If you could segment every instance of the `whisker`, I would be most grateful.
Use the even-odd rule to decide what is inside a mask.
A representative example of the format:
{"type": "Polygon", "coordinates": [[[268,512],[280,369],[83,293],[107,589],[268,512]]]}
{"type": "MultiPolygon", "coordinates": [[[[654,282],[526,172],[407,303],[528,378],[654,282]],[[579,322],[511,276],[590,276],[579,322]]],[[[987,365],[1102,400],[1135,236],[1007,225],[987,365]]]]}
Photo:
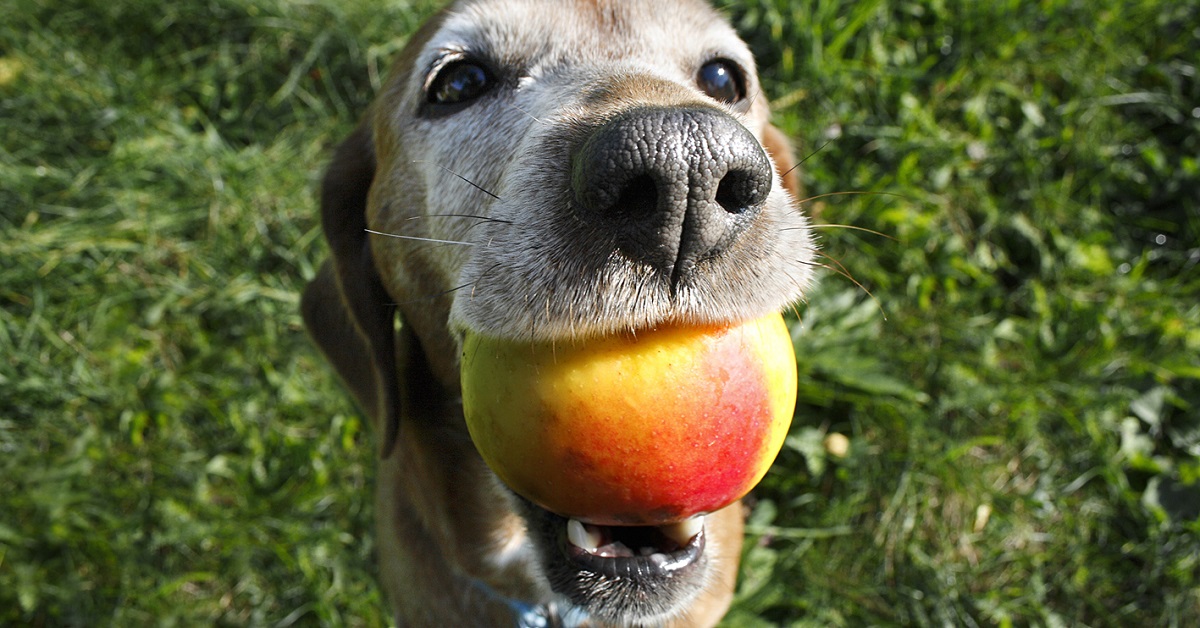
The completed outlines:
{"type": "Polygon", "coordinates": [[[872,292],[868,289],[856,279],[852,275],[839,260],[823,252],[817,251],[816,253],[822,257],[831,261],[836,267],[830,265],[817,262],[808,262],[813,266],[823,268],[842,276],[850,281],[872,299],[886,322],[887,315],[880,301],[874,296],[872,292]]]}
{"type": "Polygon", "coordinates": [[[452,293],[473,285],[468,283],[440,292],[427,296],[391,304],[395,306],[408,305],[433,301],[446,296],[452,293]]]}
{"type": "Polygon", "coordinates": [[[470,246],[475,246],[475,243],[462,241],[436,239],[387,233],[369,229],[363,229],[368,233],[381,236],[399,239],[442,244],[450,244],[470,246]]]}
{"type": "Polygon", "coordinates": [[[792,313],[798,322],[802,322],[801,315],[797,302],[793,302],[788,304],[787,308],[791,310],[792,313]]]}
{"type": "Polygon", "coordinates": [[[757,99],[764,93],[760,85],[759,89],[755,90],[755,93],[749,96],[749,107],[753,107],[757,99]]]}
{"type": "MultiPolygon", "coordinates": [[[[539,124],[548,124],[545,120],[541,119],[522,108],[509,102],[507,105],[528,117],[539,124]]],[[[558,93],[553,93],[552,96],[553,97],[554,111],[560,111],[563,109],[564,97],[558,93]]]]}
{"type": "Polygon", "coordinates": [[[540,119],[524,109],[514,104],[509,104],[510,108],[514,109],[523,114],[535,122],[539,124],[545,124],[545,122],[540,119]]]}
{"type": "Polygon", "coordinates": [[[829,197],[848,195],[868,195],[891,196],[911,201],[915,200],[910,197],[901,194],[889,192],[863,191],[843,191],[839,192],[831,192],[801,199],[796,202],[802,204],[829,197]]]}
{"type": "Polygon", "coordinates": [[[511,221],[484,216],[469,214],[426,214],[422,215],[410,216],[404,219],[407,221],[418,220],[426,218],[436,218],[440,217],[461,218],[475,219],[487,222],[491,222],[509,225],[515,224],[511,221]]]}
{"type": "Polygon", "coordinates": [[[839,196],[862,195],[871,195],[894,196],[908,200],[912,200],[903,195],[895,193],[887,192],[864,191],[858,190],[831,192],[813,196],[796,201],[801,204],[829,197],[839,196]]]}
{"type": "Polygon", "coordinates": [[[500,263],[496,263],[491,266],[481,273],[476,280],[476,281],[471,284],[472,288],[471,294],[470,295],[473,299],[475,295],[475,289],[481,281],[485,279],[487,275],[500,266],[500,263]]]}
{"type": "Polygon", "coordinates": [[[830,139],[825,141],[822,145],[801,159],[791,168],[782,174],[780,178],[785,178],[789,174],[799,168],[812,157],[820,152],[834,140],[830,139]]]}
{"type": "Polygon", "coordinates": [[[857,284],[858,283],[850,274],[848,269],[836,258],[821,251],[812,251],[817,255],[829,260],[838,267],[835,269],[828,265],[822,264],[820,265],[831,270],[837,270],[841,274],[857,284]]]}
{"type": "Polygon", "coordinates": [[[791,227],[780,229],[780,231],[796,230],[801,229],[832,228],[838,228],[865,232],[882,237],[895,242],[900,241],[893,236],[870,229],[853,225],[833,224],[822,223],[820,224],[811,224],[805,227],[791,227]]]}
{"type": "MultiPolygon", "coordinates": [[[[501,200],[499,196],[451,169],[441,164],[434,163],[433,165],[453,175],[480,191],[486,194],[496,200],[501,200]]],[[[424,160],[414,160],[410,163],[431,163],[424,160]]]]}

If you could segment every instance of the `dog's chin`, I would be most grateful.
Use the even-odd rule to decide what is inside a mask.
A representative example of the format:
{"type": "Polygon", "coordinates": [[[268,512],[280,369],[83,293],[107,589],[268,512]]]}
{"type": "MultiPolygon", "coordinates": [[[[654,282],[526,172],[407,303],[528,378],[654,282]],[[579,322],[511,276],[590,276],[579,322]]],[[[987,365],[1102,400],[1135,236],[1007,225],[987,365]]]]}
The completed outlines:
{"type": "Polygon", "coordinates": [[[576,609],[592,619],[611,624],[632,626],[655,625],[681,616],[705,587],[709,564],[705,549],[705,533],[701,519],[664,527],[602,526],[586,525],[549,512],[517,496],[520,513],[525,520],[550,588],[576,609]]]}

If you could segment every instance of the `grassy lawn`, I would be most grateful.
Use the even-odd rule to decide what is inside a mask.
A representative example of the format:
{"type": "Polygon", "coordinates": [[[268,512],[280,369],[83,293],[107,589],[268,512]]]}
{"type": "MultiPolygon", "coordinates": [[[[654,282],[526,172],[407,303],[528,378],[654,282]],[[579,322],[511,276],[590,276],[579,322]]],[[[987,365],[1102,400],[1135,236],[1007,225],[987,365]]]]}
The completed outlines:
{"type": "MultiPolygon", "coordinates": [[[[777,122],[803,146],[810,207],[819,211],[826,273],[793,327],[802,382],[796,419],[785,450],[755,496],[738,597],[728,625],[909,625],[1184,626],[1200,617],[1200,27],[1200,7],[1186,2],[759,0],[724,4],[757,53],[777,122]]],[[[137,0],[12,0],[0,20],[0,625],[287,624],[382,625],[388,620],[373,578],[372,433],[302,332],[297,294],[325,254],[316,214],[314,187],[332,145],[352,127],[408,33],[433,9],[433,2],[235,0],[154,3],[137,0]]]]}

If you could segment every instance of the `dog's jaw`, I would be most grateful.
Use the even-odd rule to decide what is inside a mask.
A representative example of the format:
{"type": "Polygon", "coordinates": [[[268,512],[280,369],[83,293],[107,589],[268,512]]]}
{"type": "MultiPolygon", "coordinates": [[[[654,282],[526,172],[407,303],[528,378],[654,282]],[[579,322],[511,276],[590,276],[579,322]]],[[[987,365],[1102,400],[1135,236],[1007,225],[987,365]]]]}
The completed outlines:
{"type": "Polygon", "coordinates": [[[736,575],[736,558],[741,550],[743,507],[737,504],[704,517],[709,523],[689,541],[690,549],[677,552],[694,554],[672,571],[658,578],[639,578],[616,574],[605,568],[589,569],[571,560],[570,554],[579,552],[565,536],[566,520],[518,498],[518,510],[529,527],[529,532],[540,557],[539,568],[556,593],[555,599],[544,605],[549,614],[564,617],[563,625],[612,626],[712,626],[723,616],[731,601],[736,575]]]}

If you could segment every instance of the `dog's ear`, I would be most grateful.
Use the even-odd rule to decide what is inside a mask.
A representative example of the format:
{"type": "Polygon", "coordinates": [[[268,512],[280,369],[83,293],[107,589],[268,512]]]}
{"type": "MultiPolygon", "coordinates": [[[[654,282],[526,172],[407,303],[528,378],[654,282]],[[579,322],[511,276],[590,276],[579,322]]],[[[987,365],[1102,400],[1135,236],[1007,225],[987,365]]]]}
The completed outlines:
{"type": "Polygon", "coordinates": [[[783,182],[783,186],[797,199],[802,198],[802,192],[799,173],[791,143],[787,136],[772,124],[766,124],[762,134],[762,141],[766,150],[775,163],[783,182]]]}
{"type": "Polygon", "coordinates": [[[301,309],[306,328],[372,422],[381,437],[381,454],[384,458],[390,453],[398,432],[398,388],[396,377],[395,332],[396,305],[386,291],[374,265],[366,227],[366,205],[376,166],[369,125],[363,124],[338,146],[322,182],[321,209],[323,230],[331,248],[332,258],[324,263],[317,275],[305,289],[301,302],[301,309]]]}

